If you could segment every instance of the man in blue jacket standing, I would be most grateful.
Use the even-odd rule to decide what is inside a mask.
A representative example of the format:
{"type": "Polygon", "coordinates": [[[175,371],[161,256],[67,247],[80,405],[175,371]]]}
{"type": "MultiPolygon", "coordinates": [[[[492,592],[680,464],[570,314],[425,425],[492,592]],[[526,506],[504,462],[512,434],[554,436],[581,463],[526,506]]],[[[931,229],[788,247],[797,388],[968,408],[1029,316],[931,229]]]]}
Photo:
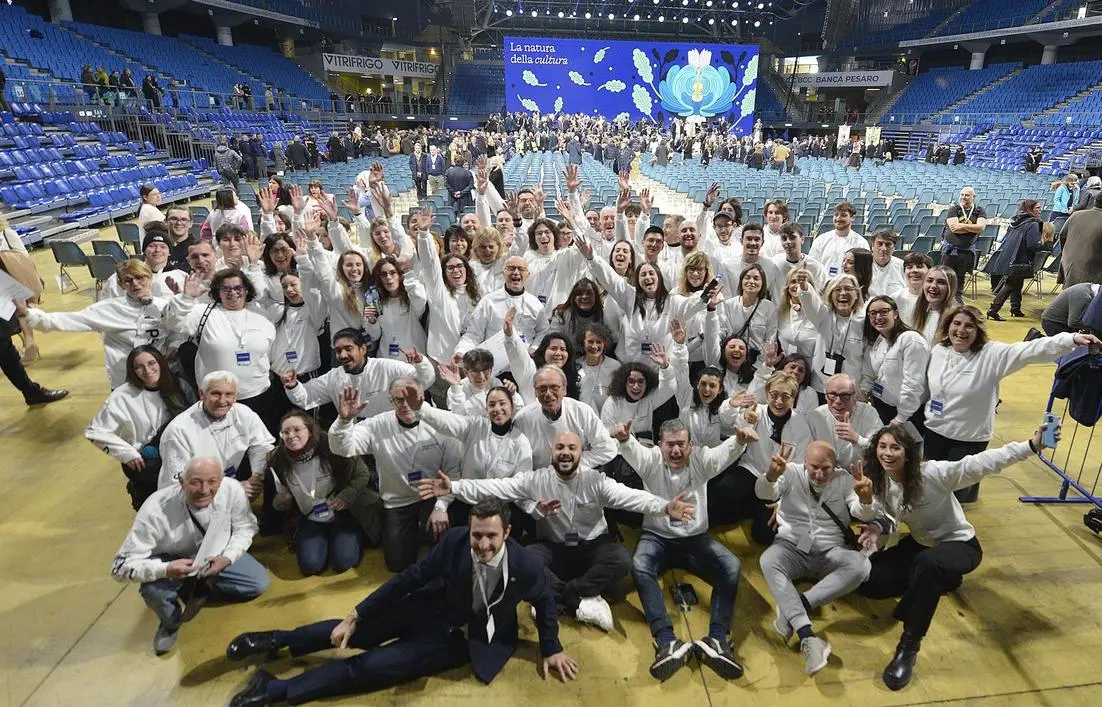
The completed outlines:
{"type": "Polygon", "coordinates": [[[577,676],[578,664],[563,651],[558,639],[556,607],[542,562],[510,538],[509,506],[497,500],[480,502],[470,510],[470,528],[455,528],[447,532],[425,558],[397,574],[353,609],[345,619],[324,621],[291,630],[241,634],[228,645],[227,658],[237,661],[256,654],[273,658],[285,647],[295,657],[336,647],[360,649],[365,652],[348,659],[326,663],[289,680],[280,680],[261,668],[252,675],[245,689],[232,698],[231,707],[249,707],[284,703],[295,705],[333,696],[379,690],[472,663],[473,673],[486,684],[490,683],[516,649],[518,641],[516,606],[523,599],[536,609],[543,678],[554,670],[564,682],[577,676]]]}

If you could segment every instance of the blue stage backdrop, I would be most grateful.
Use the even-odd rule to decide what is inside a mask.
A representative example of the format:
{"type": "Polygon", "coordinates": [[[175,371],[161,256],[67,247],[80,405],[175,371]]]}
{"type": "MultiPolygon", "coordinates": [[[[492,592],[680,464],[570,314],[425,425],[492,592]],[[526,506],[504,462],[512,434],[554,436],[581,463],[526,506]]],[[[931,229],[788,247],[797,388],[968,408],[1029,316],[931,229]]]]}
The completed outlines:
{"type": "Polygon", "coordinates": [[[538,111],[544,114],[560,112],[601,115],[610,120],[626,117],[633,122],[642,119],[664,124],[674,117],[726,117],[736,134],[745,135],[752,131],[758,68],[758,46],[610,41],[606,40],[505,37],[506,108],[510,111],[538,111]]]}

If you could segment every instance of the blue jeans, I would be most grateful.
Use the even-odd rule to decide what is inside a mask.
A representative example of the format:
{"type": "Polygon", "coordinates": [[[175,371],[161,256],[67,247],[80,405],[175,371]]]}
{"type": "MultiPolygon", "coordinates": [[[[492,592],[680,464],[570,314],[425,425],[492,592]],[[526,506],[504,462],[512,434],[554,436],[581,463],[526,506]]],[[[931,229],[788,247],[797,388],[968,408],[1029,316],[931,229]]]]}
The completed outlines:
{"type": "Polygon", "coordinates": [[[316,522],[305,518],[300,519],[295,538],[298,565],[303,575],[307,576],[321,573],[329,565],[337,574],[346,571],[360,562],[363,550],[362,533],[359,525],[351,515],[345,512],[338,512],[334,521],[327,523],[316,522]]]}
{"type": "Polygon", "coordinates": [[[741,565],[739,560],[725,547],[706,533],[680,538],[665,538],[645,530],[637,545],[633,559],[632,573],[651,633],[656,637],[663,631],[672,631],[672,623],[666,610],[663,594],[658,582],[659,575],[671,568],[685,569],[703,579],[712,586],[709,635],[719,639],[726,639],[734,611],[741,565]]]}
{"type": "MultiPolygon", "coordinates": [[[[270,580],[266,570],[255,558],[246,553],[219,574],[210,580],[212,596],[233,601],[246,601],[257,597],[269,588],[270,580]]],[[[177,599],[178,594],[183,585],[183,579],[166,577],[141,585],[139,591],[144,601],[167,629],[174,629],[179,627],[182,610],[177,599]]],[[[178,558],[159,555],[159,559],[169,562],[178,558]]]]}

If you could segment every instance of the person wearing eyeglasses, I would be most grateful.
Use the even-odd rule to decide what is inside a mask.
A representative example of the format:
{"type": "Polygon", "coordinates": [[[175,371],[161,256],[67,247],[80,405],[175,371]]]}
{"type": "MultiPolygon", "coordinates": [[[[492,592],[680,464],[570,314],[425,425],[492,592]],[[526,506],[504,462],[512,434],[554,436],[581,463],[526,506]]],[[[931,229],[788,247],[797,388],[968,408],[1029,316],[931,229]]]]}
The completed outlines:
{"type": "Polygon", "coordinates": [[[808,422],[814,439],[829,443],[834,450],[838,466],[848,468],[860,458],[871,437],[884,424],[872,405],[858,404],[857,387],[854,379],[843,372],[829,377],[825,385],[827,402],[808,413],[808,422]]]}
{"type": "Polygon", "coordinates": [[[865,318],[863,314],[864,302],[858,281],[852,275],[842,274],[832,279],[828,284],[821,298],[807,282],[802,283],[799,296],[805,315],[819,330],[823,348],[823,355],[816,379],[820,386],[822,380],[838,373],[845,373],[855,380],[861,376],[865,346],[864,335],[865,318]]]}
{"type": "Polygon", "coordinates": [[[866,309],[864,336],[866,347],[863,359],[860,387],[863,399],[870,400],[884,424],[911,422],[922,431],[922,407],[928,395],[925,377],[930,354],[925,338],[906,324],[901,317],[895,300],[888,296],[878,296],[871,299],[866,309]]]}
{"type": "Polygon", "coordinates": [[[463,449],[458,440],[442,434],[430,425],[422,423],[410,400],[423,395],[423,387],[413,378],[399,377],[391,383],[385,394],[392,408],[392,413],[383,413],[359,422],[355,421],[369,403],[356,388],[350,387],[341,392],[338,404],[338,417],[329,430],[330,447],[334,454],[347,457],[374,454],[383,506],[383,557],[388,571],[399,572],[417,561],[418,549],[426,534],[436,543],[452,525],[448,512],[454,498],[449,496],[429,501],[422,500],[417,488],[418,480],[435,478],[440,470],[453,478],[460,478],[463,449]]]}
{"type": "Polygon", "coordinates": [[[186,207],[176,206],[170,206],[166,212],[165,223],[168,229],[170,244],[170,252],[167,266],[187,271],[189,270],[188,255],[188,247],[199,240],[191,235],[192,219],[190,213],[186,207]]]}
{"type": "Polygon", "coordinates": [[[535,295],[525,289],[529,276],[528,264],[524,257],[510,256],[504,263],[504,286],[482,297],[474,308],[466,322],[455,352],[461,354],[474,348],[488,348],[482,344],[500,332],[506,314],[511,308],[516,310],[514,325],[522,341],[530,346],[539,341],[546,332],[546,320],[543,315],[544,305],[535,295]]]}

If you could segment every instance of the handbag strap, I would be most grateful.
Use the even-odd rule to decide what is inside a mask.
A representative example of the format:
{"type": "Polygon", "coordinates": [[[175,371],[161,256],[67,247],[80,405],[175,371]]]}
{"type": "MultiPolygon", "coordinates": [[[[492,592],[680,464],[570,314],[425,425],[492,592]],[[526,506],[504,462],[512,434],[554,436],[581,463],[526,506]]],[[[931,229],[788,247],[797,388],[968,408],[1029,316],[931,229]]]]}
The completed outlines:
{"type": "Polygon", "coordinates": [[[851,544],[856,539],[856,535],[848,524],[845,524],[820,497],[811,486],[809,481],[809,491],[813,498],[839,528],[843,534],[843,537],[847,544],[851,544]]]}

